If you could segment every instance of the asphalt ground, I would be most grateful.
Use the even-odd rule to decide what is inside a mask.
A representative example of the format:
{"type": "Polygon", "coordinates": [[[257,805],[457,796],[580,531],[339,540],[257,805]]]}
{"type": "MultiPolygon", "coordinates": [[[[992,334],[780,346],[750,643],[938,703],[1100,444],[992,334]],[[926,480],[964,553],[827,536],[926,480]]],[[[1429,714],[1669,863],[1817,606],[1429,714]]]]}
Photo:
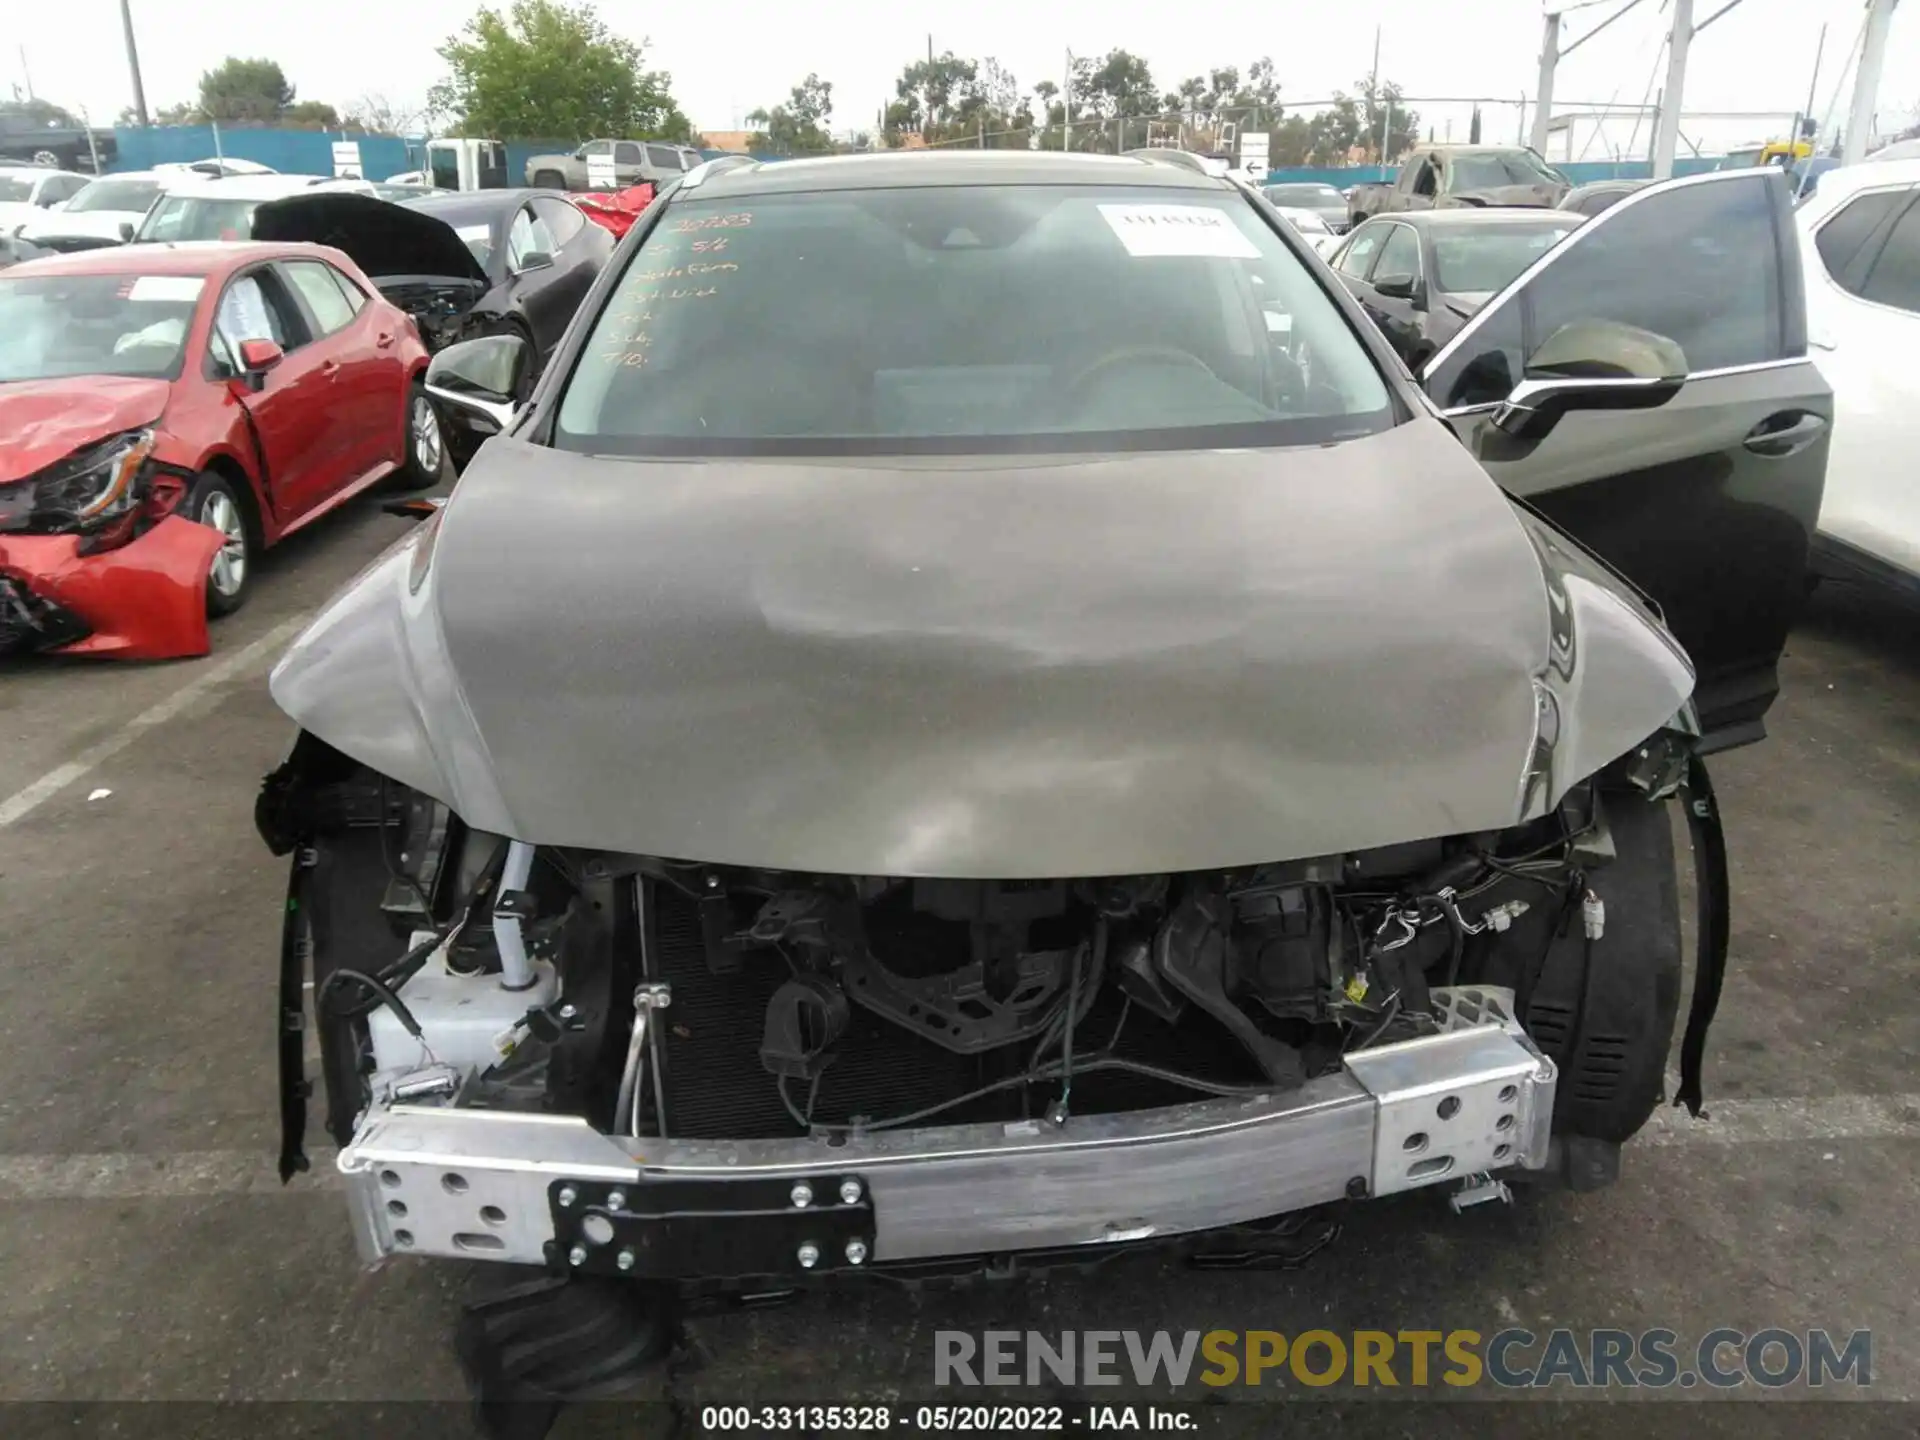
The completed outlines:
{"type": "MultiPolygon", "coordinates": [[[[1627,1403],[1484,1405],[1499,1389],[1305,1387],[1284,1373],[1209,1394],[1201,1433],[1474,1434],[1916,1434],[1919,1412],[1920,1016],[1912,980],[1920,920],[1920,614],[1889,597],[1829,585],[1792,641],[1767,743],[1714,760],[1732,855],[1734,922],[1730,975],[1708,1062],[1709,1120],[1670,1113],[1627,1151],[1621,1183],[1595,1195],[1531,1194],[1456,1216],[1432,1193],[1352,1208],[1336,1243],[1299,1271],[1196,1272],[1165,1256],[1124,1257],[1091,1272],[951,1291],[865,1286],[762,1311],[695,1316],[650,1405],[564,1414],[554,1434],[701,1434],[704,1405],[930,1398],[936,1330],[1232,1330],[1673,1329],[1686,1345],[1712,1328],[1872,1331],[1871,1386],[1636,1390],[1627,1403]]],[[[266,556],[249,608],[216,627],[212,657],[159,666],[0,661],[0,1433],[469,1433],[449,1337],[459,1303],[499,1282],[489,1267],[403,1261],[369,1273],[356,1262],[336,1181],[325,1167],[283,1189],[275,1177],[274,977],[285,874],[253,834],[250,802],[292,735],[265,692],[264,674],[305,615],[406,528],[364,500],[266,556]]],[[[938,1399],[1109,1403],[1141,1395],[1055,1390],[946,1393],[938,1399]]],[[[1570,1399],[1563,1383],[1533,1400],[1570,1399]]]]}

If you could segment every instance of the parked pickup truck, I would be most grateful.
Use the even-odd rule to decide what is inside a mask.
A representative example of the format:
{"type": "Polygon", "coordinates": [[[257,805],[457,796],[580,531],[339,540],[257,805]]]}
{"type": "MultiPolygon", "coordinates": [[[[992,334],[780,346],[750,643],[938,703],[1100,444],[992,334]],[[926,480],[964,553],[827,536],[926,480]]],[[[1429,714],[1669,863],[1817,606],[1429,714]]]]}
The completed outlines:
{"type": "Polygon", "coordinates": [[[592,189],[624,189],[643,182],[661,185],[696,167],[703,159],[698,151],[671,142],[598,139],[583,143],[574,153],[535,155],[525,166],[526,184],[538,188],[580,191],[592,189]],[[612,161],[613,183],[595,183],[593,160],[604,166],[609,156],[612,161]]]}
{"type": "Polygon", "coordinates": [[[1571,187],[1571,182],[1528,147],[1434,146],[1415,151],[1402,162],[1395,182],[1354,186],[1348,197],[1350,227],[1384,213],[1468,206],[1514,206],[1554,208],[1571,187]]]}
{"type": "Polygon", "coordinates": [[[110,165],[117,156],[117,146],[112,129],[88,130],[81,121],[62,108],[42,101],[0,103],[0,162],[22,161],[70,170],[93,172],[96,152],[100,168],[110,165]]]}

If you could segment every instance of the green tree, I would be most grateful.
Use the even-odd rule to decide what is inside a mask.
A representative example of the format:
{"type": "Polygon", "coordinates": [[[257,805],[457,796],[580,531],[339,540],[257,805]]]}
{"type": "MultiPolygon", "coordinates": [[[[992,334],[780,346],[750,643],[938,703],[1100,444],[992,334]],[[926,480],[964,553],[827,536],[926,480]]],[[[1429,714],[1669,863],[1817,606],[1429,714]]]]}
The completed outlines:
{"type": "Polygon", "coordinates": [[[1306,166],[1312,163],[1315,139],[1311,123],[1304,115],[1292,114],[1284,117],[1276,127],[1269,131],[1269,164],[1272,168],[1306,166]]]}
{"type": "Polygon", "coordinates": [[[1389,81],[1372,93],[1364,80],[1356,83],[1353,94],[1338,91],[1334,104],[1314,117],[1309,126],[1313,135],[1311,163],[1325,166],[1346,164],[1356,151],[1369,162],[1390,164],[1419,141],[1419,114],[1400,101],[1401,87],[1389,81]],[[1387,129],[1385,158],[1380,157],[1383,124],[1387,129]]]}
{"type": "Polygon", "coordinates": [[[208,118],[194,102],[177,102],[154,112],[153,123],[157,126],[195,126],[205,124],[208,118]]]}
{"type": "Polygon", "coordinates": [[[295,91],[277,62],[266,59],[245,59],[231,56],[200,77],[198,110],[207,118],[225,124],[267,125],[279,121],[295,100],[295,91]]]}
{"type": "Polygon", "coordinates": [[[831,84],[811,72],[801,84],[793,87],[785,104],[754,110],[746,119],[765,134],[759,148],[769,153],[786,155],[832,151],[833,145],[825,126],[832,113],[831,84]]]}
{"type": "Polygon", "coordinates": [[[691,139],[693,129],[670,95],[671,77],[664,71],[642,69],[644,48],[608,30],[591,4],[569,4],[562,0],[514,0],[507,12],[483,8],[437,51],[449,68],[449,78],[429,91],[430,109],[447,120],[453,131],[475,137],[581,139],[596,137],[691,139]]]}
{"type": "MultiPolygon", "coordinates": [[[[993,57],[976,60],[947,52],[936,58],[909,64],[896,80],[896,98],[886,109],[883,124],[885,143],[897,146],[907,134],[919,135],[930,145],[986,144],[990,148],[1028,149],[1033,122],[1030,104],[1017,78],[993,57]]],[[[1058,91],[1049,81],[1036,88],[1044,101],[1058,91]]]]}
{"type": "Polygon", "coordinates": [[[334,107],[328,103],[316,101],[300,101],[288,107],[281,117],[281,124],[293,128],[323,130],[339,130],[342,125],[341,119],[334,107]]]}

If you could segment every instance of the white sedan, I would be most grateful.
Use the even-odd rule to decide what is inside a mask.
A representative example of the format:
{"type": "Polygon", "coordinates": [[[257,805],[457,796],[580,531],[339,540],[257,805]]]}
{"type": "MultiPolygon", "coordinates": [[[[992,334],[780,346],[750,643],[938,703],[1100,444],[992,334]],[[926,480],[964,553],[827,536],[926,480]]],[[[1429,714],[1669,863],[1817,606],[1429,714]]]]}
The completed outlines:
{"type": "Polygon", "coordinates": [[[111,173],[91,180],[56,211],[43,211],[19,229],[18,237],[46,248],[62,251],[120,244],[133,234],[153,201],[179,176],[152,171],[111,173]]]}
{"type": "Polygon", "coordinates": [[[41,166],[0,166],[0,236],[11,236],[28,223],[40,219],[83,189],[94,177],[41,166]]]}
{"type": "Polygon", "coordinates": [[[1340,242],[1341,237],[1335,235],[1319,214],[1312,210],[1275,205],[1275,209],[1302,237],[1316,253],[1326,257],[1340,242]]]}
{"type": "Polygon", "coordinates": [[[1802,242],[1811,353],[1834,390],[1835,416],[1819,528],[1819,569],[1920,583],[1920,481],[1916,481],[1916,457],[1920,455],[1920,384],[1914,379],[1913,358],[1920,346],[1920,160],[1877,161],[1830,171],[1796,212],[1802,242]]]}

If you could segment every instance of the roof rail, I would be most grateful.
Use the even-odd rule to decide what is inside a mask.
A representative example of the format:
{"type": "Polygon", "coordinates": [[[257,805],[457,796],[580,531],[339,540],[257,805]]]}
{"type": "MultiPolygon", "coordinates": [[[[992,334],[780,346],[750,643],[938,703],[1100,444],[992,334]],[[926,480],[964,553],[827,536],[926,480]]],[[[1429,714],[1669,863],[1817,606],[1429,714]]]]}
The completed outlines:
{"type": "Polygon", "coordinates": [[[705,161],[688,173],[681,183],[681,189],[695,188],[711,175],[722,173],[747,166],[753,166],[760,163],[750,155],[724,154],[709,160],[705,161]]]}
{"type": "Polygon", "coordinates": [[[1209,173],[1201,157],[1195,153],[1163,147],[1136,148],[1123,153],[1127,156],[1180,167],[1203,175],[1209,173]]]}

